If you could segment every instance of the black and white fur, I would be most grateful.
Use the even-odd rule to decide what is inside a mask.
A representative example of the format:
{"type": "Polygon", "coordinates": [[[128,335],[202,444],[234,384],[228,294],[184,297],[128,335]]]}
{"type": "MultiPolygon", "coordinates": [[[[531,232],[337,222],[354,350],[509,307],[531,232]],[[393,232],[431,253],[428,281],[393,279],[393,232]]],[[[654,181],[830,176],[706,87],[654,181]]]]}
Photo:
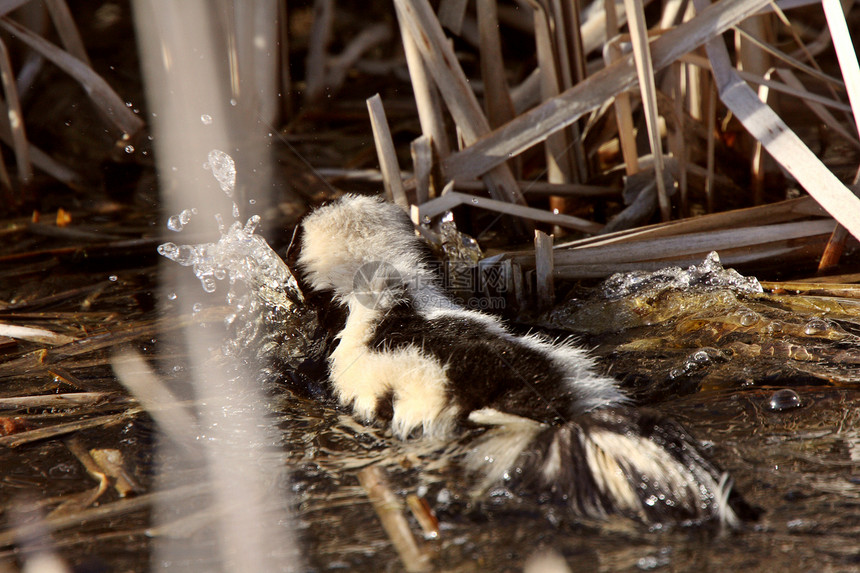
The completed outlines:
{"type": "Polygon", "coordinates": [[[462,423],[487,426],[467,459],[467,466],[483,475],[482,489],[505,480],[512,486],[534,490],[565,503],[578,515],[598,518],[616,512],[649,522],[698,522],[714,520],[733,526],[739,520],[728,504],[729,481],[697,451],[695,442],[681,426],[656,414],[631,407],[614,380],[598,373],[586,352],[570,344],[553,342],[540,335],[514,335],[496,317],[457,306],[440,287],[423,254],[425,249],[404,211],[377,198],[349,195],[314,212],[304,219],[300,266],[311,289],[331,292],[334,302],[348,310],[347,319],[329,359],[330,378],[336,398],[362,420],[389,422],[394,434],[403,439],[416,435],[452,437],[462,423]]]}

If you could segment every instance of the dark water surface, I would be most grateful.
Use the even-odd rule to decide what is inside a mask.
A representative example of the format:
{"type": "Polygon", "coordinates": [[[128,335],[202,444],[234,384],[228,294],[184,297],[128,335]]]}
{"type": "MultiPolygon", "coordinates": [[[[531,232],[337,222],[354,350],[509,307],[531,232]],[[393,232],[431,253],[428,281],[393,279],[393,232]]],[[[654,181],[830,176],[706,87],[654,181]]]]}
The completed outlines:
{"type": "MultiPolygon", "coordinates": [[[[382,430],[364,427],[327,402],[288,390],[295,377],[258,376],[264,386],[279,444],[259,448],[259,456],[283,459],[291,477],[272,482],[267,493],[273,506],[288,498],[303,561],[298,570],[397,571],[405,569],[357,477],[362,467],[379,466],[415,537],[436,571],[519,571],[533,555],[551,551],[561,554],[572,571],[853,571],[860,568],[860,397],[856,374],[860,316],[855,301],[848,299],[691,290],[618,303],[577,297],[536,321],[556,331],[573,328],[594,349],[601,362],[645,403],[680,419],[733,478],[737,489],[763,513],[757,521],[729,534],[700,528],[670,527],[655,530],[621,519],[601,523],[574,521],[563,510],[500,488],[481,500],[470,497],[472,482],[455,463],[463,444],[395,441],[382,430]],[[426,539],[404,505],[409,494],[422,496],[439,521],[438,536],[426,539]]],[[[104,398],[87,405],[10,407],[0,411],[7,437],[0,448],[0,497],[4,511],[0,558],[16,566],[33,550],[49,548],[79,570],[146,571],[155,544],[166,537],[214,546],[205,479],[193,473],[176,477],[178,489],[155,493],[155,425],[145,413],[136,412],[127,392],[117,383],[109,362],[111,351],[129,345],[151,359],[156,371],[178,398],[194,403],[179,327],[222,329],[221,299],[200,292],[199,299],[166,301],[168,311],[157,311],[155,240],[121,247],[92,247],[7,260],[0,274],[0,323],[38,326],[77,340],[59,345],[0,338],[0,398],[84,392],[107,392],[104,398]],[[112,485],[97,495],[97,486],[75,450],[117,449],[133,489],[123,497],[112,485]],[[114,416],[95,426],[18,444],[7,440],[30,430],[103,417],[114,416]],[[152,528],[150,502],[159,496],[178,500],[175,523],[152,528]],[[190,308],[197,301],[206,307],[193,317],[190,308]],[[41,529],[26,525],[44,519],[41,529]]],[[[219,570],[213,546],[211,561],[157,565],[168,570],[219,570]]],[[[284,551],[285,571],[295,564],[295,557],[284,551]]]]}

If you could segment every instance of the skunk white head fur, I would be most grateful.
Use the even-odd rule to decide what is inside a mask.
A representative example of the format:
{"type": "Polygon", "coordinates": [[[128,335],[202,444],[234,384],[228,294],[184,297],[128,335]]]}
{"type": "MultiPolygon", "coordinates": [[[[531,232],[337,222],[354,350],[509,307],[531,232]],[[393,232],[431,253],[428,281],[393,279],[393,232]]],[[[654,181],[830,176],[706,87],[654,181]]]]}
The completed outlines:
{"type": "Polygon", "coordinates": [[[315,290],[331,290],[339,301],[347,304],[356,294],[356,286],[374,289],[376,294],[381,296],[385,290],[397,291],[402,287],[413,289],[435,285],[435,275],[428,269],[423,257],[421,240],[414,233],[411,221],[401,209],[374,197],[348,195],[337,202],[318,209],[305,218],[302,225],[303,236],[299,264],[306,274],[306,279],[315,290]]]}
{"type": "Polygon", "coordinates": [[[509,487],[539,491],[567,504],[578,515],[600,517],[616,512],[647,521],[718,521],[733,524],[738,520],[727,502],[729,488],[723,475],[697,451],[695,442],[678,424],[654,414],[634,409],[612,379],[598,373],[589,355],[571,344],[554,342],[538,335],[518,335],[509,331],[497,317],[459,307],[439,288],[410,221],[402,210],[377,198],[349,195],[310,214],[304,221],[300,267],[311,289],[331,292],[333,302],[348,309],[348,316],[329,359],[330,380],[337,399],[363,421],[389,423],[394,434],[403,439],[420,434],[448,439],[464,423],[489,428],[475,444],[466,465],[484,476],[483,489],[504,480],[509,487]]]}

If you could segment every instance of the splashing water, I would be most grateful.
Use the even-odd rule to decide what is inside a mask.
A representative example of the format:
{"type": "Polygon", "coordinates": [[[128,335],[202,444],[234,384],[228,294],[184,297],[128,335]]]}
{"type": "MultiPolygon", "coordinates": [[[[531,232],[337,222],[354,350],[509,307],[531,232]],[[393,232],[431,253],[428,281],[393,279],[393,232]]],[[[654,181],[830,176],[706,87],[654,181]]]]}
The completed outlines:
{"type": "Polygon", "coordinates": [[[167,227],[172,231],[177,232],[182,231],[184,227],[190,220],[192,216],[197,214],[198,212],[196,208],[189,209],[185,209],[177,215],[170,216],[167,222],[167,227]]]}
{"type": "Polygon", "coordinates": [[[232,198],[235,192],[236,170],[234,161],[230,155],[222,151],[216,149],[210,151],[208,155],[207,162],[204,167],[211,170],[215,178],[218,182],[221,188],[228,196],[232,198]]]}
{"type": "MultiPolygon", "coordinates": [[[[205,292],[215,292],[219,281],[227,281],[230,285],[225,299],[232,311],[224,320],[231,332],[224,344],[224,354],[238,354],[254,341],[258,351],[263,354],[280,353],[286,360],[303,355],[310,339],[302,333],[304,323],[309,323],[303,295],[292,272],[261,235],[255,234],[261,220],[256,214],[243,223],[236,219],[228,227],[219,213],[215,218],[221,236],[217,242],[190,244],[163,243],[156,248],[159,254],[183,266],[191,267],[205,292]],[[284,338],[296,339],[292,345],[275,344],[272,340],[284,338]]],[[[209,155],[209,165],[225,192],[230,195],[228,188],[235,183],[235,169],[232,157],[214,149],[209,155]]],[[[169,218],[168,227],[176,232],[180,230],[197,210],[191,209],[169,218]]]]}
{"type": "Polygon", "coordinates": [[[245,224],[236,221],[225,230],[217,242],[192,245],[177,245],[171,242],[162,243],[157,250],[163,256],[183,266],[191,266],[205,291],[210,293],[216,291],[216,281],[228,279],[231,286],[239,282],[259,290],[258,295],[266,305],[288,308],[304,300],[297,283],[287,266],[260,235],[254,234],[261,218],[257,215],[249,218],[245,224]]]}
{"type": "Polygon", "coordinates": [[[759,293],[764,292],[756,277],[745,277],[733,269],[727,269],[722,266],[717,252],[710,252],[701,264],[691,266],[686,269],[678,267],[669,267],[652,272],[640,271],[614,274],[603,282],[600,288],[604,297],[611,300],[619,299],[630,296],[653,296],[665,290],[674,289],[682,290],[692,287],[728,288],[736,292],[759,293]]]}

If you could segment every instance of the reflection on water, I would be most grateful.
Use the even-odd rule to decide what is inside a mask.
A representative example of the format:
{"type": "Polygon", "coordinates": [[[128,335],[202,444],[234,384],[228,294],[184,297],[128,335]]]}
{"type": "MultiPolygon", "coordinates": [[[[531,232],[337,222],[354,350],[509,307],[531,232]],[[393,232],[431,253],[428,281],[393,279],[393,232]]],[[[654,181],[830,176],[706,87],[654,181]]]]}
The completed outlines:
{"type": "MultiPolygon", "coordinates": [[[[456,463],[466,443],[399,442],[379,428],[365,427],[313,392],[298,395],[289,388],[321,382],[319,370],[286,356],[264,352],[278,367],[260,368],[255,382],[264,386],[270,407],[266,417],[280,442],[254,449],[261,460],[286,459],[291,478],[267,484],[271,502],[290,494],[302,553],[312,570],[398,571],[404,568],[356,476],[363,466],[381,467],[414,534],[439,571],[519,571],[530,556],[552,548],[576,571],[797,570],[852,571],[858,566],[856,541],[860,528],[860,394],[857,390],[857,344],[860,322],[857,302],[844,298],[763,293],[714,284],[636,293],[609,299],[598,290],[580,292],[542,318],[543,327],[575,333],[594,348],[604,367],[631,387],[643,402],[681,420],[704,443],[711,456],[727,470],[748,501],[764,511],[758,521],[729,536],[698,529],[645,529],[628,521],[587,522],[570,520],[563,509],[501,488],[478,500],[469,497],[472,485],[456,463]],[[439,535],[428,539],[405,508],[408,494],[421,495],[439,521],[439,535]]],[[[100,272],[69,266],[28,272],[50,272],[27,303],[5,312],[80,340],[52,348],[26,341],[4,347],[0,370],[4,397],[63,392],[113,392],[114,399],[67,407],[6,410],[29,428],[124,412],[128,407],[107,363],[110,348],[130,343],[152,359],[159,376],[183,403],[193,407],[195,399],[179,326],[236,334],[224,319],[236,310],[223,306],[226,293],[168,300],[165,316],[156,317],[149,299],[156,283],[154,268],[100,272]],[[195,302],[203,309],[192,315],[195,302]]],[[[90,448],[117,448],[143,493],[124,501],[108,490],[94,509],[106,509],[118,502],[142,500],[125,513],[64,525],[48,540],[69,563],[81,564],[94,558],[116,570],[138,570],[147,562],[152,540],[163,536],[214,543],[205,483],[170,500],[175,506],[198,508],[193,518],[152,529],[145,496],[153,493],[153,425],[146,416],[140,415],[78,434],[90,448]]],[[[0,448],[0,492],[6,505],[23,498],[36,500],[44,515],[67,498],[91,491],[96,485],[59,436],[15,448],[0,448]]],[[[316,325],[301,334],[284,321],[278,329],[261,328],[245,350],[290,348],[281,341],[298,337],[309,351],[296,357],[316,356],[316,325]]],[[[21,300],[21,281],[0,283],[1,300],[21,300]]],[[[17,559],[16,540],[7,537],[0,548],[0,558],[17,559]]],[[[305,326],[314,315],[298,315],[305,326]]]]}
{"type": "MultiPolygon", "coordinates": [[[[322,570],[398,570],[402,565],[356,477],[362,466],[381,465],[400,501],[417,492],[439,519],[440,535],[422,542],[435,567],[448,571],[518,571],[530,556],[547,548],[559,552],[576,571],[686,570],[706,564],[771,570],[852,569],[856,558],[850,540],[856,533],[860,478],[856,471],[858,415],[853,369],[860,315],[854,301],[765,294],[756,281],[723,269],[713,257],[688,271],[614,278],[586,298],[575,299],[547,314],[543,324],[585,335],[609,370],[627,382],[644,403],[669,413],[688,425],[730,474],[749,502],[763,510],[762,517],[740,532],[724,536],[712,531],[657,527],[653,531],[617,518],[604,522],[572,521],[561,508],[500,488],[480,500],[471,497],[469,480],[458,468],[464,445],[423,441],[400,442],[381,429],[363,426],[331,405],[275,392],[272,405],[290,457],[301,537],[311,565],[322,570]]],[[[412,520],[412,531],[419,536],[418,524],[412,520]]]]}

